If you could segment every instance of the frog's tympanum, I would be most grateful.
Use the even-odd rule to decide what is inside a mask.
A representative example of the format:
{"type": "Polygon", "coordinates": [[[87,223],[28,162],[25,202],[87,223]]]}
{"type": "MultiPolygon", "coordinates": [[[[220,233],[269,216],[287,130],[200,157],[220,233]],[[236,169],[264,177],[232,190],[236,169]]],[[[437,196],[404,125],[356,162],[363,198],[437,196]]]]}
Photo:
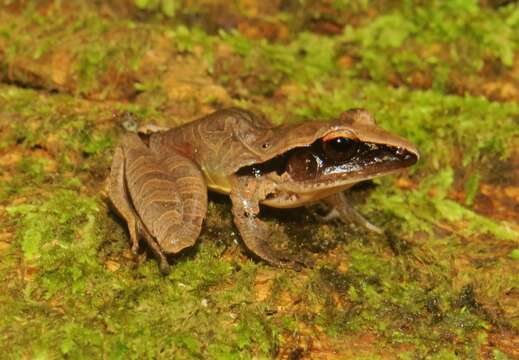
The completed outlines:
{"type": "Polygon", "coordinates": [[[160,130],[156,129],[149,134],[126,133],[115,151],[109,181],[109,196],[115,208],[128,224],[133,251],[137,252],[140,238],[144,239],[158,259],[163,272],[169,271],[166,255],[177,253],[195,243],[207,210],[207,189],[230,195],[234,221],[246,247],[261,259],[276,266],[293,266],[296,261],[282,252],[271,247],[269,243],[271,232],[268,225],[259,219],[260,204],[280,208],[298,207],[321,201],[331,209],[325,219],[337,218],[362,225],[373,231],[380,231],[347,204],[343,191],[358,182],[387,174],[414,164],[419,156],[416,148],[409,142],[377,126],[370,112],[360,109],[348,110],[331,122],[307,122],[276,127],[263,117],[242,109],[231,108],[216,112],[177,128],[160,130]]]}

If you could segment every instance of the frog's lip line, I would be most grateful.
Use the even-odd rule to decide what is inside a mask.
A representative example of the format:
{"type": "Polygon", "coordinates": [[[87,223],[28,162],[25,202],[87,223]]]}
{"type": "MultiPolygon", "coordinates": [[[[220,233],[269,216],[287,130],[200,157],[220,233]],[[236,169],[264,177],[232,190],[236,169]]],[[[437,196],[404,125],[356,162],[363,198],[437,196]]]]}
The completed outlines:
{"type": "Polygon", "coordinates": [[[392,170],[377,172],[367,175],[349,177],[348,179],[340,178],[332,179],[324,181],[297,181],[289,180],[281,184],[279,189],[300,194],[307,193],[312,193],[318,191],[329,189],[346,187],[360,182],[365,181],[384,175],[388,175],[396,173],[404,169],[400,167],[392,170]]]}
{"type": "MultiPolygon", "coordinates": [[[[337,173],[334,178],[327,179],[323,179],[323,177],[311,180],[300,180],[302,181],[293,180],[287,172],[280,175],[272,173],[268,176],[281,178],[280,181],[276,181],[282,190],[301,194],[308,193],[335,188],[340,188],[381,176],[389,175],[400,171],[412,165],[418,161],[418,156],[416,156],[413,162],[409,162],[406,166],[402,166],[402,162],[396,162],[392,164],[385,164],[386,166],[381,167],[381,165],[375,168],[373,165],[371,169],[368,167],[363,169],[362,172],[344,173],[337,173]]],[[[412,152],[410,155],[414,155],[412,152]]]]}

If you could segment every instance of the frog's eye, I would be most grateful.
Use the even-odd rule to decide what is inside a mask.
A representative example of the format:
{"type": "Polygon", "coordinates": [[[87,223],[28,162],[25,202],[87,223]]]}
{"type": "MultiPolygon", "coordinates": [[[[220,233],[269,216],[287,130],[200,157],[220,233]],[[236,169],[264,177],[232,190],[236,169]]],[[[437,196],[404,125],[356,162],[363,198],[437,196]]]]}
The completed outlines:
{"type": "Polygon", "coordinates": [[[326,142],[327,146],[332,148],[335,151],[344,151],[355,145],[355,141],[351,139],[343,137],[339,137],[334,139],[333,139],[326,142]]]}
{"type": "Polygon", "coordinates": [[[359,142],[355,140],[349,138],[343,137],[337,137],[323,142],[323,151],[326,157],[331,160],[346,160],[354,156],[358,152],[359,148],[359,142]]]}

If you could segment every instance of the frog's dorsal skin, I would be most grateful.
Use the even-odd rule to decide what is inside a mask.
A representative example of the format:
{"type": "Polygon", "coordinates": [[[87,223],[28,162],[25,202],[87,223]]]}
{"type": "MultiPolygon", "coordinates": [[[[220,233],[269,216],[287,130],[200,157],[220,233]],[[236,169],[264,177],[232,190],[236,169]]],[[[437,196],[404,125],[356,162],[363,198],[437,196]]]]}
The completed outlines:
{"type": "Polygon", "coordinates": [[[206,177],[209,189],[229,194],[230,190],[227,177],[243,166],[262,162],[261,153],[250,151],[251,144],[262,143],[263,138],[272,137],[274,126],[263,117],[250,112],[235,108],[230,108],[213,113],[195,121],[165,132],[159,132],[150,137],[150,148],[156,151],[166,152],[171,151],[178,152],[191,159],[198,164],[206,177]]]}
{"type": "Polygon", "coordinates": [[[135,251],[139,235],[150,245],[160,261],[162,270],[167,268],[166,254],[174,254],[193,244],[198,236],[207,205],[206,188],[230,195],[233,206],[234,221],[248,249],[269,263],[280,266],[294,265],[294,260],[272,249],[268,244],[270,233],[268,226],[257,218],[260,203],[270,206],[287,208],[305,205],[322,199],[333,208],[331,212],[343,220],[356,222],[371,230],[378,230],[346,204],[342,191],[360,181],[387,174],[414,164],[419,156],[415,147],[409,142],[377,126],[370,113],[361,109],[353,109],[345,112],[331,122],[316,121],[275,127],[264,117],[242,109],[230,108],[213,113],[180,127],[164,131],[160,129],[146,136],[146,144],[135,135],[127,135],[116,150],[112,167],[109,195],[117,210],[127,220],[135,251]]]}

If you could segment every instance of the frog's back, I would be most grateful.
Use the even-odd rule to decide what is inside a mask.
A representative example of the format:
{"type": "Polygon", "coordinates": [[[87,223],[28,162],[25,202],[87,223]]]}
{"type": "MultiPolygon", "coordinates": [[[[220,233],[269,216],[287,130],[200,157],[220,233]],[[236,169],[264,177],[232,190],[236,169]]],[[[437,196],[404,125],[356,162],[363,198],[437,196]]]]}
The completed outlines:
{"type": "Polygon", "coordinates": [[[165,132],[154,134],[150,139],[150,146],[160,153],[167,153],[167,151],[176,151],[191,159],[198,165],[205,175],[208,187],[214,190],[226,193],[229,192],[228,176],[235,173],[239,168],[261,161],[261,156],[254,150],[261,146],[262,141],[270,137],[274,126],[264,117],[242,109],[234,108],[229,108],[208,115],[189,123],[165,132]]]}

